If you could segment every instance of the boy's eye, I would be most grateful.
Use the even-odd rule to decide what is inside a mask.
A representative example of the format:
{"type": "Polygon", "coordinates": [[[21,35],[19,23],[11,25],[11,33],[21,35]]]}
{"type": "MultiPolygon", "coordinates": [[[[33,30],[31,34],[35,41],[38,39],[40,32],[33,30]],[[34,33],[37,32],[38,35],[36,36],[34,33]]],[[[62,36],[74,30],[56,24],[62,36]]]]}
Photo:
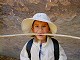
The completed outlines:
{"type": "Polygon", "coordinates": [[[41,27],[45,27],[47,26],[43,26],[41,27]]]}
{"type": "Polygon", "coordinates": [[[38,27],[40,26],[36,26],[34,27],[38,27]]]}

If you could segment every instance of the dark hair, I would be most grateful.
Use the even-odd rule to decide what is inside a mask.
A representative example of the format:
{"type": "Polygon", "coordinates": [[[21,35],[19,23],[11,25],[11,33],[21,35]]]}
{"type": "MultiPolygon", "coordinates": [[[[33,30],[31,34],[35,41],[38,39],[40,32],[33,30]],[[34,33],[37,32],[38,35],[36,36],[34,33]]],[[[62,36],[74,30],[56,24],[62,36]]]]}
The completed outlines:
{"type": "Polygon", "coordinates": [[[34,23],[36,20],[34,20],[32,24],[32,28],[33,27],[34,23]]]}

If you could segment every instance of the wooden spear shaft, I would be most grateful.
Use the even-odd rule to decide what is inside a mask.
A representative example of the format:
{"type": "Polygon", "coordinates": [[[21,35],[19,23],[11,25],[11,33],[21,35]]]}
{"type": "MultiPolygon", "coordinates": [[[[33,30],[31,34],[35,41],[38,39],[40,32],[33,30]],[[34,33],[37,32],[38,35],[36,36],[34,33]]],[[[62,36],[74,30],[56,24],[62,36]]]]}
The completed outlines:
{"type": "Polygon", "coordinates": [[[80,39],[80,37],[72,36],[68,35],[56,34],[38,34],[32,33],[29,33],[25,34],[18,34],[6,35],[0,35],[0,38],[6,37],[10,37],[19,36],[25,36],[38,35],[45,35],[54,36],[63,37],[67,37],[76,39],[80,39]]]}

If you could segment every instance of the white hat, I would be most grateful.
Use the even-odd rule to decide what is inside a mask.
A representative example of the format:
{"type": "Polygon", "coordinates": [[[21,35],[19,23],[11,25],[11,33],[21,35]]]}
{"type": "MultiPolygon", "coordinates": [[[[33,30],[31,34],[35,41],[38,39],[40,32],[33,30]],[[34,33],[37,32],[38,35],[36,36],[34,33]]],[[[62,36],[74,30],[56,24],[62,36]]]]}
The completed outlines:
{"type": "Polygon", "coordinates": [[[51,22],[49,17],[44,13],[38,13],[34,15],[33,18],[27,18],[23,20],[21,25],[22,29],[25,34],[30,33],[32,33],[32,29],[31,31],[32,25],[34,20],[42,21],[43,22],[47,22],[50,28],[51,33],[53,34],[57,32],[57,28],[56,25],[51,22]]]}

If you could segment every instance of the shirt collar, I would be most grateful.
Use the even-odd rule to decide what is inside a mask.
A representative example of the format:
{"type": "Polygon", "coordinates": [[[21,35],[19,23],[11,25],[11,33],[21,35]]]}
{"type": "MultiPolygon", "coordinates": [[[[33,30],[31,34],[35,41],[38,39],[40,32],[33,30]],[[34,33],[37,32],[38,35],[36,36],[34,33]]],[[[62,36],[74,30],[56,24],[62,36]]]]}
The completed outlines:
{"type": "MultiPolygon", "coordinates": [[[[46,47],[49,43],[51,39],[49,38],[51,37],[47,37],[47,42],[46,43],[42,43],[42,47],[46,47]]],[[[35,42],[35,37],[33,41],[33,42],[36,46],[40,46],[40,40],[39,42],[35,42]]]]}

